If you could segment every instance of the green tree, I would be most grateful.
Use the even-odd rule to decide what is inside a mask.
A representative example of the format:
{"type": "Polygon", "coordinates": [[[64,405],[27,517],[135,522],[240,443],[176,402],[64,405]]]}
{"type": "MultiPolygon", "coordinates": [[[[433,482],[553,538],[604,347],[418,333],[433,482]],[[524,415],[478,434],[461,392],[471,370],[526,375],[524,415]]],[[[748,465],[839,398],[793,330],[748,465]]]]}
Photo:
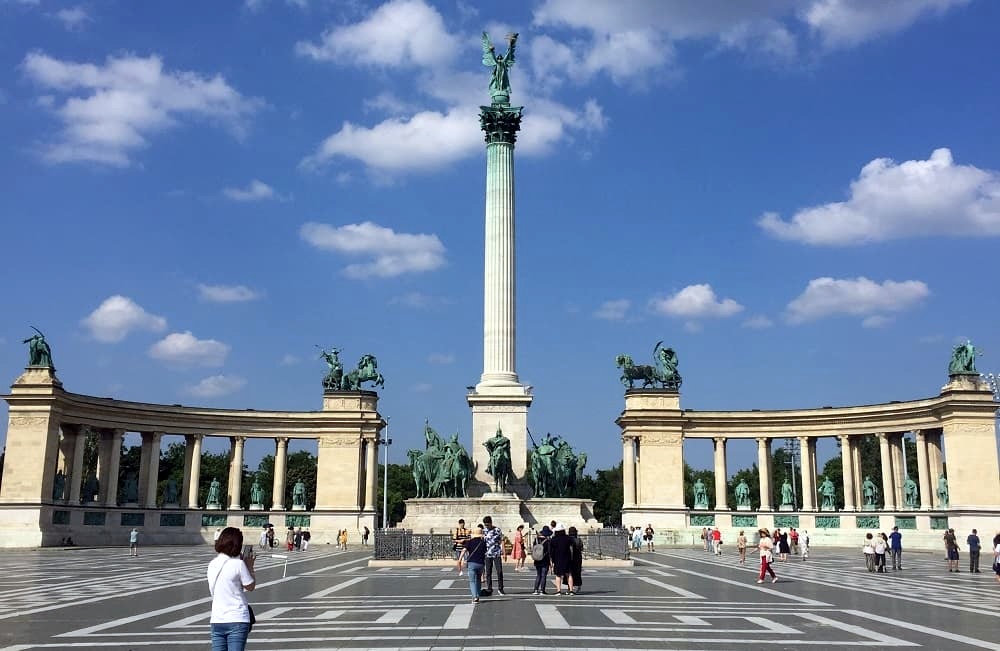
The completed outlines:
{"type": "Polygon", "coordinates": [[[693,488],[696,481],[700,478],[706,487],[709,500],[709,508],[715,508],[714,476],[715,478],[714,470],[694,470],[690,465],[684,462],[684,497],[685,503],[688,508],[693,508],[694,504],[694,492],[693,488]]]}
{"type": "Polygon", "coordinates": [[[594,518],[606,525],[620,525],[622,520],[623,492],[623,466],[621,462],[616,467],[596,471],[593,476],[585,475],[577,485],[576,493],[580,497],[594,500],[594,518]]]}
{"type": "MultiPolygon", "coordinates": [[[[119,463],[118,488],[118,498],[120,502],[125,502],[125,487],[129,476],[133,473],[138,486],[140,474],[141,446],[136,445],[130,446],[122,445],[119,463]]],[[[142,489],[140,486],[140,493],[142,489]]]]}
{"type": "MultiPolygon", "coordinates": [[[[379,470],[376,509],[381,516],[384,494],[388,495],[387,506],[389,515],[388,519],[389,525],[393,526],[401,521],[405,515],[405,500],[416,497],[416,488],[410,465],[396,464],[389,464],[388,479],[388,492],[384,493],[385,471],[385,466],[379,463],[379,470]]],[[[377,517],[376,526],[381,527],[381,518],[377,517]]]]}
{"type": "Polygon", "coordinates": [[[737,503],[735,489],[741,480],[745,480],[748,485],[750,493],[750,503],[751,509],[756,510],[760,508],[760,481],[758,465],[754,464],[749,468],[739,469],[733,475],[727,486],[727,499],[729,505],[735,508],[737,503]]]}
{"type": "Polygon", "coordinates": [[[222,498],[224,502],[228,502],[228,495],[227,490],[229,474],[229,453],[215,453],[204,451],[202,452],[199,485],[199,504],[203,505],[207,503],[208,490],[213,479],[217,479],[222,487],[222,498]]]}
{"type": "MultiPolygon", "coordinates": [[[[306,493],[306,507],[309,511],[315,508],[317,469],[317,457],[307,451],[301,450],[287,455],[287,468],[284,505],[289,509],[292,502],[292,494],[295,484],[301,480],[305,485],[306,493]]],[[[247,485],[247,496],[249,493],[249,485],[247,485]]]]}

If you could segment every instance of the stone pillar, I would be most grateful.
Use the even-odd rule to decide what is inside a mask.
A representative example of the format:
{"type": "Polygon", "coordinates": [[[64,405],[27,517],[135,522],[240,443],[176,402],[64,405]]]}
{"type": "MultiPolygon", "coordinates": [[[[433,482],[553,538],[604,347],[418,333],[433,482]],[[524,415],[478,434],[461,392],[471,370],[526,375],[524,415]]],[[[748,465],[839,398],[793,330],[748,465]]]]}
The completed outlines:
{"type": "Polygon", "coordinates": [[[726,450],[726,439],[722,437],[713,438],[714,448],[714,468],[715,490],[715,509],[720,510],[728,510],[727,499],[727,473],[726,450]]]}
{"type": "Polygon", "coordinates": [[[179,490],[180,494],[178,502],[183,504],[188,502],[188,492],[190,484],[190,478],[192,466],[193,452],[193,445],[194,435],[185,435],[185,449],[183,473],[182,481],[179,490]]]}
{"type": "Polygon", "coordinates": [[[882,472],[882,486],[883,508],[886,510],[892,510],[896,509],[894,478],[894,470],[891,455],[891,451],[888,434],[884,433],[877,433],[880,450],[880,457],[882,472]]]}
{"type": "Polygon", "coordinates": [[[85,476],[85,470],[83,466],[85,449],[86,437],[88,430],[82,426],[75,426],[73,458],[70,468],[67,472],[67,482],[69,486],[69,494],[68,501],[75,505],[80,503],[82,482],[85,476]]]}
{"type": "Polygon", "coordinates": [[[98,493],[96,497],[96,502],[100,504],[107,504],[108,492],[108,488],[110,481],[110,458],[111,439],[106,431],[99,431],[98,435],[97,444],[98,451],[97,458],[97,467],[98,493]]]}
{"type": "Polygon", "coordinates": [[[939,477],[944,473],[942,446],[942,436],[940,430],[931,430],[926,432],[926,437],[928,453],[928,459],[929,473],[932,486],[932,501],[934,508],[944,508],[937,493],[937,485],[939,477]]]}
{"type": "Polygon", "coordinates": [[[107,487],[104,492],[106,497],[105,505],[109,507],[116,507],[119,479],[119,472],[122,442],[125,432],[119,429],[115,429],[109,431],[109,449],[107,483],[107,487]]]}
{"type": "Polygon", "coordinates": [[[157,508],[158,479],[160,455],[163,432],[142,433],[144,441],[148,433],[149,441],[149,449],[147,479],[144,504],[146,508],[157,508]]]}
{"type": "Polygon", "coordinates": [[[377,482],[378,478],[377,465],[377,460],[378,442],[377,438],[370,438],[365,441],[366,469],[366,486],[364,504],[364,511],[375,511],[375,500],[377,492],[377,482]]]}
{"type": "Polygon", "coordinates": [[[948,467],[952,470],[947,477],[949,493],[949,508],[969,512],[995,510],[1000,492],[1000,469],[998,465],[996,427],[996,413],[997,405],[990,389],[978,376],[954,376],[943,389],[941,395],[943,402],[938,410],[947,455],[948,467]]]}
{"type": "Polygon", "coordinates": [[[801,492],[802,508],[805,512],[815,510],[815,501],[816,489],[815,484],[814,443],[815,439],[807,436],[798,437],[800,448],[801,492]]]}
{"type": "Polygon", "coordinates": [[[770,439],[765,437],[756,439],[758,444],[758,467],[760,482],[760,511],[768,511],[773,510],[771,502],[772,497],[771,480],[771,460],[770,439]]]}
{"type": "Polygon", "coordinates": [[[139,505],[145,506],[148,500],[147,496],[149,483],[149,478],[150,462],[152,451],[152,432],[140,432],[140,438],[141,442],[139,472],[137,479],[137,500],[139,505]]]}
{"type": "Polygon", "coordinates": [[[860,437],[852,439],[851,452],[851,457],[853,469],[852,476],[854,479],[854,503],[856,508],[860,509],[864,503],[862,491],[862,484],[864,479],[862,473],[860,437]]]}
{"type": "Polygon", "coordinates": [[[61,494],[57,494],[53,493],[51,497],[55,500],[60,501],[65,501],[68,493],[68,485],[74,457],[74,444],[76,439],[75,430],[70,426],[63,425],[59,428],[61,432],[56,463],[56,474],[62,471],[64,478],[63,490],[61,494]]]}
{"type": "Polygon", "coordinates": [[[636,473],[635,445],[633,437],[622,437],[623,447],[623,508],[630,508],[636,506],[636,473]]]}
{"type": "Polygon", "coordinates": [[[241,510],[241,494],[244,447],[246,437],[238,436],[231,437],[232,451],[229,475],[229,488],[230,492],[229,505],[229,510],[241,510]]]}
{"type": "Polygon", "coordinates": [[[927,447],[926,434],[924,430],[916,430],[916,443],[920,497],[920,509],[927,510],[932,508],[933,500],[932,496],[934,492],[931,483],[927,447]]]}
{"type": "Polygon", "coordinates": [[[902,508],[904,504],[903,482],[905,481],[903,456],[905,453],[904,449],[905,433],[893,433],[889,439],[890,445],[892,476],[892,484],[894,495],[894,502],[897,508],[902,508]]]}
{"type": "Polygon", "coordinates": [[[278,437],[276,440],[276,447],[274,469],[272,493],[272,510],[285,510],[283,502],[285,493],[287,461],[287,450],[289,439],[286,437],[278,437]]]}
{"type": "Polygon", "coordinates": [[[188,442],[191,448],[191,461],[190,472],[187,477],[186,490],[186,499],[187,507],[191,509],[195,509],[199,508],[198,497],[199,499],[201,457],[202,451],[203,435],[197,434],[191,436],[188,442]]]}
{"type": "Polygon", "coordinates": [[[851,511],[855,510],[855,486],[853,445],[850,435],[840,435],[843,481],[844,503],[843,510],[847,511],[851,511]]]}

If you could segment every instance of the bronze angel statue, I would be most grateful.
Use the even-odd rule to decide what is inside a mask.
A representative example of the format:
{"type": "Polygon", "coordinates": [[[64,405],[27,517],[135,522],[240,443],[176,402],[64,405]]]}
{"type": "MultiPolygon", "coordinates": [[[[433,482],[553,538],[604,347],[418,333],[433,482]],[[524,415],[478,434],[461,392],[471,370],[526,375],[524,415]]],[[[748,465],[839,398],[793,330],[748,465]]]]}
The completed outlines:
{"type": "Polygon", "coordinates": [[[494,68],[489,88],[493,104],[509,104],[510,86],[508,70],[515,63],[515,47],[518,33],[507,34],[508,49],[505,55],[498,55],[487,33],[483,32],[482,36],[483,58],[483,65],[494,68]]]}

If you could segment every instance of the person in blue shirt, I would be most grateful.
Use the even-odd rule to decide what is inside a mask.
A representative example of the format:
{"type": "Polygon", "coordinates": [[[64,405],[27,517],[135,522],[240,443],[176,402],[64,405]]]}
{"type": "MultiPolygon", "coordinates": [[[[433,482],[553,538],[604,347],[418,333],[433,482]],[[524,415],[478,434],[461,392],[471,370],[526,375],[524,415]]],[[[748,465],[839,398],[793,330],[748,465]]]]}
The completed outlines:
{"type": "Polygon", "coordinates": [[[889,548],[892,561],[892,570],[902,570],[901,563],[902,546],[901,542],[902,536],[898,531],[898,527],[894,526],[892,532],[889,536],[889,548]]]}
{"type": "Polygon", "coordinates": [[[972,529],[971,533],[967,538],[967,543],[969,547],[970,555],[970,573],[980,573],[979,565],[981,546],[981,542],[976,529],[972,529]]]}

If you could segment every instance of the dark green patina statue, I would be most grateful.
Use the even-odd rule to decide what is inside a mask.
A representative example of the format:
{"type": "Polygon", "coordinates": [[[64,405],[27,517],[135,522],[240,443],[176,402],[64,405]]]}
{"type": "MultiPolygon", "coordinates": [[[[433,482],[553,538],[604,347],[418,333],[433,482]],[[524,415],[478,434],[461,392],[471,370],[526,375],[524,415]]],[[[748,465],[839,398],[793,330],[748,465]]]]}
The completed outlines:
{"type": "Polygon", "coordinates": [[[487,471],[494,479],[494,492],[507,492],[507,486],[513,477],[510,448],[510,440],[504,436],[499,425],[494,436],[483,443],[490,456],[487,471]]]}
{"type": "Polygon", "coordinates": [[[529,462],[532,472],[534,496],[541,498],[571,497],[583,475],[583,471],[587,462],[587,455],[583,453],[576,453],[568,443],[561,437],[547,433],[542,439],[540,444],[536,444],[532,436],[532,449],[529,462]]]}
{"type": "Polygon", "coordinates": [[[446,443],[435,430],[425,423],[425,450],[409,450],[407,454],[410,460],[411,468],[417,491],[417,497],[467,497],[466,487],[474,472],[474,465],[467,451],[458,440],[458,433],[454,434],[446,443]]]}
{"type": "Polygon", "coordinates": [[[616,357],[616,365],[622,370],[621,381],[626,388],[634,388],[634,382],[638,380],[642,381],[642,388],[655,387],[658,382],[663,389],[678,391],[683,381],[678,370],[678,359],[674,350],[670,348],[663,348],[661,340],[654,348],[655,366],[645,365],[635,365],[629,354],[621,354],[616,357]]]}
{"type": "Polygon", "coordinates": [[[518,33],[507,34],[508,49],[506,55],[498,55],[487,33],[482,33],[483,65],[493,68],[491,79],[489,87],[492,100],[494,104],[508,104],[511,90],[509,78],[509,68],[515,63],[515,49],[518,33]]]}
{"type": "Polygon", "coordinates": [[[377,358],[370,354],[365,354],[360,358],[357,368],[345,373],[339,357],[340,349],[332,348],[328,351],[321,349],[321,358],[328,363],[328,371],[323,380],[323,387],[325,391],[357,391],[362,389],[362,383],[371,381],[376,387],[384,387],[384,378],[378,370],[377,358]]]}
{"type": "Polygon", "coordinates": [[[52,357],[51,349],[42,332],[33,326],[30,327],[37,333],[22,342],[29,344],[29,366],[33,367],[54,368],[52,357]]]}
{"type": "Polygon", "coordinates": [[[977,356],[982,354],[976,348],[968,339],[966,343],[957,345],[954,347],[951,361],[949,365],[949,376],[962,375],[980,376],[976,369],[975,360],[977,356]]]}

